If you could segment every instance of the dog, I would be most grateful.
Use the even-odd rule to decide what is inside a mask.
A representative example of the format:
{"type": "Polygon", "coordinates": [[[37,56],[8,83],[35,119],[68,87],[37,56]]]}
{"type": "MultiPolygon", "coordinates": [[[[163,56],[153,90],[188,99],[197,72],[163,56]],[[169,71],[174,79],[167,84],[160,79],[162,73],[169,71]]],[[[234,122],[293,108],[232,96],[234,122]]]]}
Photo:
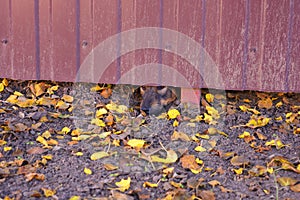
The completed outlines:
{"type": "Polygon", "coordinates": [[[129,106],[138,111],[144,116],[149,115],[158,115],[169,110],[171,106],[177,106],[180,104],[180,100],[178,100],[175,90],[165,86],[140,86],[134,90],[130,98],[129,106]]]}

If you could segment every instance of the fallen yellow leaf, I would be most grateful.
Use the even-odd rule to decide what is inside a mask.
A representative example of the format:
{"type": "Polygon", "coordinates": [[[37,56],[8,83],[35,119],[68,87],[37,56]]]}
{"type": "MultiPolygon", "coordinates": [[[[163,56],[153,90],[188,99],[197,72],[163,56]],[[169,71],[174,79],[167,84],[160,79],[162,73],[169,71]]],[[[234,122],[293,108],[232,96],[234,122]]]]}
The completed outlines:
{"type": "Polygon", "coordinates": [[[243,173],[243,168],[238,168],[240,169],[233,169],[234,172],[239,175],[243,173]]]}
{"type": "Polygon", "coordinates": [[[2,81],[2,83],[5,87],[8,86],[8,81],[5,77],[2,81]]]}
{"type": "Polygon", "coordinates": [[[62,100],[66,101],[64,102],[72,103],[74,99],[72,96],[64,94],[62,98],[62,100]]]}
{"type": "Polygon", "coordinates": [[[170,168],[163,169],[163,171],[164,175],[168,175],[172,173],[173,173],[174,169],[174,167],[170,167],[170,168]]]}
{"type": "Polygon", "coordinates": [[[67,110],[65,109],[69,108],[70,104],[67,103],[61,100],[59,100],[56,104],[55,108],[62,110],[67,110]]]}
{"type": "Polygon", "coordinates": [[[49,154],[47,155],[42,156],[42,158],[44,158],[48,160],[52,160],[53,156],[54,155],[49,154]]]}
{"type": "Polygon", "coordinates": [[[248,107],[244,105],[239,106],[239,108],[244,112],[246,112],[248,109],[248,107]]]}
{"type": "Polygon", "coordinates": [[[154,188],[158,187],[158,184],[155,183],[145,182],[143,183],[143,187],[149,187],[154,188]]]}
{"type": "Polygon", "coordinates": [[[180,123],[176,120],[174,120],[173,125],[173,127],[177,127],[179,124],[180,123]]]}
{"type": "Polygon", "coordinates": [[[243,138],[251,136],[250,135],[250,133],[246,131],[245,131],[237,137],[242,138],[243,138]]]}
{"type": "Polygon", "coordinates": [[[12,148],[13,147],[5,146],[3,149],[5,152],[10,151],[12,148]]]}
{"type": "Polygon", "coordinates": [[[100,109],[96,111],[96,116],[97,118],[101,117],[109,112],[104,108],[100,108],[100,109]]]}
{"type": "Polygon", "coordinates": [[[151,156],[152,163],[153,162],[159,162],[167,164],[176,162],[178,158],[178,157],[175,151],[174,150],[171,150],[167,151],[167,157],[165,158],[161,158],[155,155],[151,156]]]}
{"type": "Polygon", "coordinates": [[[56,191],[54,190],[44,188],[40,188],[43,190],[45,197],[50,197],[54,195],[55,195],[56,191]]]}
{"type": "Polygon", "coordinates": [[[4,89],[4,84],[2,83],[0,83],[0,91],[1,93],[4,89]]]}
{"type": "Polygon", "coordinates": [[[85,167],[84,169],[84,173],[88,175],[91,175],[92,174],[92,170],[88,168],[85,167]]]}
{"type": "Polygon", "coordinates": [[[144,140],[138,139],[133,139],[129,140],[127,144],[132,147],[135,148],[142,148],[144,146],[145,142],[144,140]]]}
{"type": "Polygon", "coordinates": [[[277,177],[277,182],[282,186],[292,186],[296,184],[297,182],[297,180],[293,178],[287,177],[279,177],[278,179],[277,177]]]}
{"type": "Polygon", "coordinates": [[[38,136],[36,140],[37,141],[43,144],[43,145],[47,147],[48,145],[48,143],[42,136],[38,136]]]}
{"type": "Polygon", "coordinates": [[[65,128],[62,128],[61,132],[64,134],[68,134],[71,130],[71,129],[67,127],[63,127],[65,128]]]}
{"type": "Polygon", "coordinates": [[[205,97],[207,101],[207,102],[212,103],[214,100],[214,95],[209,93],[205,95],[205,97]]]}
{"type": "Polygon", "coordinates": [[[207,150],[205,148],[201,146],[197,146],[194,150],[198,152],[205,152],[207,150]]]}
{"type": "Polygon", "coordinates": [[[214,108],[210,106],[206,106],[205,108],[206,108],[208,114],[214,118],[215,119],[219,119],[220,117],[220,115],[218,111],[214,108]]]}
{"type": "Polygon", "coordinates": [[[17,97],[23,96],[23,94],[17,91],[16,92],[15,90],[14,95],[19,96],[17,97]]]}
{"type": "Polygon", "coordinates": [[[91,120],[91,124],[97,125],[97,126],[101,127],[105,127],[106,125],[103,120],[96,118],[95,118],[91,120]]]}
{"type": "Polygon", "coordinates": [[[130,187],[131,178],[129,176],[128,179],[123,179],[119,182],[114,183],[120,188],[116,188],[119,190],[122,192],[123,192],[129,189],[130,187]]]}
{"type": "Polygon", "coordinates": [[[92,154],[90,158],[92,159],[90,160],[97,160],[102,158],[110,156],[108,155],[110,154],[104,151],[99,151],[101,152],[96,152],[92,154]]]}
{"type": "Polygon", "coordinates": [[[178,117],[180,114],[180,112],[176,109],[170,109],[167,114],[169,115],[167,116],[171,119],[174,119],[178,117]]]}
{"type": "Polygon", "coordinates": [[[68,200],[81,200],[81,197],[79,196],[73,196],[68,200]]]}

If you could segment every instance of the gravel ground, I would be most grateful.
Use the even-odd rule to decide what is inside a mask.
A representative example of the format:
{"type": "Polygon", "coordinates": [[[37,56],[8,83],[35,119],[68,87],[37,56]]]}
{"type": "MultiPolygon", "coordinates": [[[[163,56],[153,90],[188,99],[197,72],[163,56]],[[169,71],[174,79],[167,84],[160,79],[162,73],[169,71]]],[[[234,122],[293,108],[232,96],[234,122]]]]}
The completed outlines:
{"type": "Polygon", "coordinates": [[[203,99],[207,93],[215,95],[213,101],[206,96],[207,101],[203,101],[200,110],[194,105],[183,103],[176,108],[181,114],[175,117],[165,114],[159,117],[151,116],[144,117],[136,116],[136,112],[128,107],[129,99],[134,87],[126,85],[118,85],[112,88],[112,94],[107,97],[103,91],[110,92],[106,86],[99,92],[91,92],[92,84],[16,81],[9,80],[0,95],[0,199],[151,199],[296,199],[300,199],[300,94],[262,93],[251,91],[236,92],[228,91],[225,96],[220,95],[220,91],[210,90],[203,90],[203,99]],[[129,142],[138,139],[144,142],[141,146],[131,146],[129,142]],[[215,110],[204,108],[210,103],[215,110]],[[96,159],[92,158],[96,152],[100,152],[96,159]],[[251,125],[251,119],[257,123],[251,125]],[[54,86],[59,85],[57,91],[54,86]],[[14,93],[16,98],[11,97],[14,93]]]}

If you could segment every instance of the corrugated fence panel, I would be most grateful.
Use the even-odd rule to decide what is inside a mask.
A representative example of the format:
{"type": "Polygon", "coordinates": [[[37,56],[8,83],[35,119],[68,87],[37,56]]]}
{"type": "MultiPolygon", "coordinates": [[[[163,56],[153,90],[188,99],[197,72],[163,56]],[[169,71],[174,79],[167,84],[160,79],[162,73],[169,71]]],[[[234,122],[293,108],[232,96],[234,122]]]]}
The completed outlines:
{"type": "MultiPolygon", "coordinates": [[[[168,38],[171,36],[167,35],[166,37],[166,33],[163,33],[162,44],[163,42],[161,54],[162,58],[162,64],[169,67],[170,71],[176,71],[174,70],[183,71],[179,69],[181,65],[179,64],[180,58],[176,53],[178,44],[178,39],[177,35],[172,36],[174,37],[168,38]],[[169,42],[170,39],[173,42],[169,42]]],[[[167,29],[174,30],[178,30],[179,24],[179,19],[181,16],[179,15],[180,11],[179,9],[180,5],[180,1],[178,0],[165,0],[162,5],[163,7],[163,19],[162,26],[167,29]]],[[[161,81],[163,85],[167,82],[170,83],[167,85],[176,85],[176,78],[177,78],[175,74],[167,73],[166,74],[166,70],[162,70],[161,81]]]]}
{"type": "Polygon", "coordinates": [[[187,36],[191,39],[195,41],[197,45],[195,50],[195,54],[194,52],[189,52],[190,49],[192,50],[194,47],[190,41],[188,41],[188,45],[185,47],[185,41],[178,40],[177,43],[179,49],[177,49],[178,52],[187,51],[189,53],[183,57],[177,57],[177,67],[178,71],[184,75],[190,85],[190,87],[194,87],[198,88],[202,84],[202,80],[198,70],[200,70],[201,66],[199,66],[201,57],[196,53],[201,51],[201,44],[203,44],[201,40],[204,33],[202,25],[202,1],[191,0],[193,1],[179,1],[178,6],[178,24],[177,29],[179,33],[187,36]],[[194,67],[192,62],[197,63],[194,67]]]}
{"type": "Polygon", "coordinates": [[[262,61],[263,51],[261,51],[261,45],[263,45],[264,39],[264,28],[265,18],[264,11],[263,7],[264,1],[249,1],[248,5],[249,7],[249,18],[248,47],[247,64],[245,70],[245,85],[246,89],[253,90],[253,89],[262,88],[262,69],[261,65],[262,61]]]}
{"type": "Polygon", "coordinates": [[[52,19],[52,24],[50,24],[52,30],[51,34],[50,39],[52,43],[51,45],[52,51],[50,55],[52,58],[53,79],[59,81],[64,81],[75,80],[76,72],[76,58],[77,45],[76,37],[77,31],[76,23],[76,5],[77,1],[75,0],[64,1],[58,0],[49,0],[51,11],[50,15],[52,19]]]}
{"type": "Polygon", "coordinates": [[[37,79],[36,62],[36,46],[35,18],[35,14],[34,9],[35,3],[34,1],[20,0],[12,0],[11,11],[11,16],[12,36],[11,40],[12,50],[11,54],[12,58],[11,57],[12,74],[12,78],[21,79],[37,79]]]}
{"type": "MultiPolygon", "coordinates": [[[[148,0],[142,1],[136,0],[136,27],[138,28],[151,27],[161,27],[162,25],[163,14],[162,9],[161,1],[157,0],[148,0]]],[[[135,54],[135,66],[144,65],[142,64],[151,63],[162,63],[160,52],[155,49],[140,49],[142,50],[137,50],[135,54]]],[[[142,44],[144,42],[139,40],[147,40],[150,42],[155,43],[159,43],[159,37],[155,37],[155,35],[151,36],[146,36],[145,34],[145,37],[141,38],[136,38],[136,43],[142,44]]],[[[153,82],[155,82],[159,81],[161,74],[159,74],[159,68],[154,66],[152,70],[157,72],[155,77],[154,75],[153,78],[153,82]]],[[[146,76],[146,74],[142,74],[139,76],[146,76]]],[[[159,34],[158,32],[156,35],[159,34]]]]}
{"type": "Polygon", "coordinates": [[[222,75],[225,87],[226,88],[242,88],[243,68],[244,45],[245,35],[245,1],[228,0],[226,1],[222,1],[222,9],[220,15],[221,30],[219,34],[220,56],[219,64],[220,72],[222,75]]]}
{"type": "MultiPolygon", "coordinates": [[[[121,23],[118,11],[118,5],[121,1],[120,0],[100,1],[94,1],[93,2],[93,27],[94,25],[93,34],[93,42],[94,46],[98,45],[106,39],[116,34],[120,31],[119,23],[121,23]]],[[[94,77],[95,79],[101,82],[114,83],[118,80],[117,74],[120,67],[116,59],[106,70],[101,77],[94,77]]],[[[117,53],[116,49],[120,47],[117,46],[118,40],[112,41],[112,45],[110,49],[107,49],[109,56],[117,57],[117,53]]],[[[98,71],[96,64],[94,71],[98,71]]]]}
{"type": "Polygon", "coordinates": [[[115,83],[120,82],[120,78],[130,75],[123,83],[138,83],[136,78],[147,77],[147,70],[142,73],[137,70],[146,65],[155,73],[151,77],[154,83],[158,83],[174,85],[178,84],[175,75],[164,70],[165,65],[170,70],[176,71],[182,75],[192,87],[207,87],[233,89],[248,89],[272,91],[300,91],[300,60],[299,56],[300,48],[300,6],[298,0],[191,0],[187,1],[173,0],[73,0],[66,1],[55,0],[1,0],[0,5],[0,36],[1,44],[0,77],[5,77],[19,79],[47,79],[59,81],[73,81],[78,80],[77,73],[86,59],[90,58],[83,80],[88,81],[115,83]],[[206,70],[207,61],[196,54],[205,51],[219,69],[206,70]],[[156,27],[151,34],[145,32],[145,37],[140,37],[132,31],[130,37],[126,36],[126,31],[146,29],[156,27]],[[152,48],[136,49],[130,52],[125,50],[131,45],[137,47],[145,42],[151,44],[152,48]],[[192,48],[191,43],[184,43],[182,39],[195,41],[194,46],[200,44],[199,50],[193,50],[195,54],[189,52],[192,48]],[[107,45],[102,52],[91,56],[94,50],[103,44],[107,45]],[[211,81],[209,77],[214,77],[218,71],[220,75],[218,82],[211,81]],[[201,60],[194,67],[191,59],[201,60]],[[198,67],[203,76],[199,76],[198,67]]]}
{"type": "MultiPolygon", "coordinates": [[[[77,42],[77,44],[79,48],[80,53],[80,57],[76,59],[78,63],[79,61],[79,64],[83,63],[85,59],[97,44],[95,43],[94,42],[94,35],[98,35],[93,31],[95,29],[94,20],[95,15],[94,12],[94,6],[95,6],[92,0],[81,0],[80,3],[80,16],[79,14],[80,34],[79,39],[77,42]]],[[[92,75],[92,72],[85,72],[87,73],[91,73],[92,75]]],[[[78,65],[77,68],[79,67],[78,65]]]]}
{"type": "Polygon", "coordinates": [[[40,1],[39,6],[39,31],[40,29],[39,35],[40,43],[39,47],[40,51],[40,64],[39,62],[40,68],[40,79],[45,80],[49,79],[54,80],[55,80],[55,67],[53,53],[54,49],[53,48],[54,41],[53,40],[53,26],[52,28],[53,21],[52,23],[53,18],[52,16],[53,12],[52,5],[50,0],[43,0],[45,1],[40,1]]]}
{"type": "MultiPolygon", "coordinates": [[[[121,3],[122,3],[121,8],[122,6],[121,13],[121,30],[124,31],[130,31],[130,30],[135,28],[137,19],[136,18],[136,1],[130,0],[122,0],[121,3]]],[[[123,78],[125,74],[129,77],[125,80],[122,79],[120,82],[121,83],[125,81],[128,83],[133,84],[138,84],[137,81],[138,76],[139,78],[139,73],[133,69],[136,69],[135,64],[135,52],[130,52],[123,55],[122,54],[121,61],[121,74],[123,78]],[[134,71],[129,71],[132,70],[134,71]]],[[[133,46],[135,46],[135,39],[132,39],[134,40],[128,41],[133,46]]],[[[132,33],[130,37],[135,38],[137,34],[133,33],[132,33]]],[[[126,46],[125,46],[121,48],[126,48],[126,46]]],[[[124,38],[122,41],[123,42],[124,38]]]]}
{"type": "Polygon", "coordinates": [[[266,0],[263,6],[265,18],[264,37],[264,41],[261,46],[261,51],[263,51],[262,66],[262,87],[266,90],[275,91],[285,91],[285,87],[286,57],[286,52],[288,44],[287,36],[289,15],[289,1],[285,0],[277,1],[266,0]]]}
{"type": "Polygon", "coordinates": [[[1,43],[0,48],[0,71],[1,76],[6,77],[12,77],[11,61],[12,51],[12,47],[11,42],[12,38],[11,29],[11,6],[9,1],[3,1],[1,2],[0,11],[0,39],[1,43]]]}
{"type": "MultiPolygon", "coordinates": [[[[211,57],[214,62],[215,62],[216,66],[220,66],[220,58],[221,38],[221,20],[220,15],[222,14],[222,10],[221,5],[219,0],[209,0],[211,1],[206,1],[206,10],[205,31],[205,39],[204,46],[206,51],[211,57]]],[[[214,75],[215,72],[210,72],[206,70],[205,75],[210,77],[214,75]]],[[[207,84],[210,86],[211,85],[217,87],[217,86],[211,84],[207,84]]]]}

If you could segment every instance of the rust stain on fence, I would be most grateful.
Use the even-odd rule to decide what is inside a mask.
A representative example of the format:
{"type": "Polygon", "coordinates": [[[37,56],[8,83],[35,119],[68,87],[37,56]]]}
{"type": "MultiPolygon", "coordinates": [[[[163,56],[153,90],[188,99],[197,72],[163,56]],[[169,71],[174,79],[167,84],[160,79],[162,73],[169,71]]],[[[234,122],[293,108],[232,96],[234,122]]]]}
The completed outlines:
{"type": "Polygon", "coordinates": [[[294,0],[191,0],[187,1],[175,0],[105,0],[101,1],[89,0],[73,0],[69,1],[51,0],[40,1],[36,0],[2,0],[0,4],[0,68],[0,77],[19,79],[35,79],[65,81],[77,81],[84,74],[78,74],[86,58],[90,58],[90,68],[83,76],[91,77],[89,81],[115,83],[121,82],[133,84],[137,83],[135,77],[148,76],[133,68],[151,67],[149,63],[153,64],[153,71],[157,70],[154,78],[157,82],[182,87],[181,82],[175,80],[181,77],[186,80],[191,87],[196,88],[209,87],[240,90],[287,91],[300,92],[300,60],[299,56],[300,48],[300,4],[294,0]],[[100,55],[108,55],[112,58],[100,58],[104,61],[114,58],[103,71],[102,77],[94,77],[101,63],[97,63],[100,55]],[[219,82],[211,82],[204,77],[214,77],[217,72],[208,70],[204,66],[211,64],[207,56],[210,57],[218,69],[219,82]],[[100,54],[90,56],[98,46],[113,37],[116,36],[109,47],[100,54]],[[141,33],[146,37],[142,37],[136,32],[127,32],[136,29],[148,28],[146,27],[157,27],[158,32],[149,35],[146,31],[141,33]],[[192,45],[200,45],[199,52],[204,51],[208,54],[198,55],[198,49],[194,54],[188,52],[192,49],[192,45]],[[134,49],[145,42],[149,42],[149,48],[134,49]],[[131,73],[132,79],[121,79],[131,73]],[[179,34],[169,34],[168,30],[174,30],[179,34]],[[129,38],[122,34],[126,32],[131,34],[129,38]],[[195,67],[192,62],[198,59],[195,67]],[[187,39],[183,42],[184,35],[187,39]]]}

